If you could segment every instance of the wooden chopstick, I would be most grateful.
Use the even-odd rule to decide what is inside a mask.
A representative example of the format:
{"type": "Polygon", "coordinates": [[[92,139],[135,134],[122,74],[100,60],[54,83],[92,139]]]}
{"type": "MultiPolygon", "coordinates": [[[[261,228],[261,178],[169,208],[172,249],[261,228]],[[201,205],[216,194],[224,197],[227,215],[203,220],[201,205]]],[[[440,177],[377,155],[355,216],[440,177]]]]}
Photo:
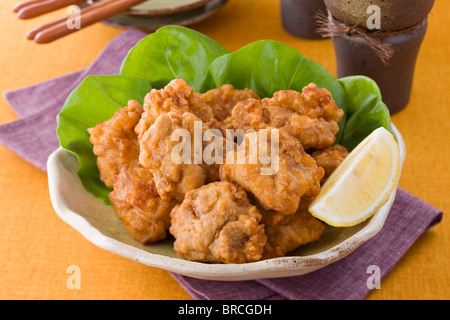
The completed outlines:
{"type": "Polygon", "coordinates": [[[47,0],[31,0],[29,1],[25,1],[27,2],[20,3],[14,6],[13,11],[14,12],[16,13],[21,9],[30,5],[35,4],[46,1],[47,0]]]}
{"type": "MultiPolygon", "coordinates": [[[[67,21],[68,17],[66,16],[59,19],[49,23],[42,25],[31,30],[27,33],[27,39],[32,40],[34,39],[39,32],[43,31],[61,23],[67,23],[67,21]]],[[[91,5],[83,9],[84,15],[88,12],[97,9],[93,6],[91,5]]]]}
{"type": "MultiPolygon", "coordinates": [[[[80,11],[80,29],[87,27],[97,22],[104,20],[124,11],[135,5],[147,0],[106,0],[93,4],[92,6],[85,8],[80,11]]],[[[47,24],[46,28],[39,27],[39,31],[34,34],[34,41],[37,43],[48,43],[70,34],[79,30],[75,28],[73,29],[68,28],[67,23],[67,18],[65,19],[61,19],[52,23],[47,24]]]]}
{"type": "Polygon", "coordinates": [[[61,8],[82,3],[87,0],[45,0],[43,1],[39,1],[20,8],[17,14],[18,18],[23,19],[27,19],[34,18],[41,15],[57,10],[61,8]]]}

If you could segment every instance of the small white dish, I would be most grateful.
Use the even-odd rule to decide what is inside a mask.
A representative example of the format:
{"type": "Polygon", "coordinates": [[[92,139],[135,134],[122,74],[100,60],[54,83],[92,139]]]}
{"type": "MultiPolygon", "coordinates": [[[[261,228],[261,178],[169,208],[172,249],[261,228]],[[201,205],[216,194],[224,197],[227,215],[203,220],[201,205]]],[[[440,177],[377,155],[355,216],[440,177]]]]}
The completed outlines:
{"type": "MultiPolygon", "coordinates": [[[[50,196],[54,209],[61,219],[77,230],[88,240],[99,247],[114,253],[153,267],[164,269],[176,273],[202,279],[230,281],[285,277],[305,274],[319,269],[344,257],[378,233],[382,228],[395,199],[395,190],[384,205],[369,219],[353,227],[341,228],[327,227],[321,238],[316,242],[299,248],[287,256],[283,257],[244,264],[214,264],[189,261],[179,258],[173,250],[173,237],[156,243],[144,245],[135,240],[129,235],[116,215],[112,207],[105,205],[86,191],[82,186],[77,174],[78,162],[75,156],[67,150],[60,148],[49,156],[47,165],[50,196]]],[[[392,124],[393,134],[399,146],[402,166],[406,155],[405,145],[402,136],[396,127],[392,124]]]]}

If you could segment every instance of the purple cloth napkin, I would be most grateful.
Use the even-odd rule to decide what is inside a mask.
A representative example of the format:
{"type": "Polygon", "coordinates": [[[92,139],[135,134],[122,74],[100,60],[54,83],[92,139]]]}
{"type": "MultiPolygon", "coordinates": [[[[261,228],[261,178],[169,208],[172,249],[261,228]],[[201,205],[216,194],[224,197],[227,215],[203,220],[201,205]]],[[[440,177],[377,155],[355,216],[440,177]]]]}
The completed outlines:
{"type": "Polygon", "coordinates": [[[122,62],[131,48],[146,35],[141,31],[132,29],[124,32],[111,41],[97,58],[92,65],[87,68],[74,73],[33,86],[5,93],[5,97],[21,119],[7,124],[0,127],[0,143],[17,154],[30,163],[45,171],[47,158],[60,144],[55,133],[57,125],[56,118],[69,95],[87,75],[101,75],[118,74],[122,62]]]}
{"type": "MultiPolygon", "coordinates": [[[[443,213],[439,210],[399,188],[394,204],[383,229],[375,236],[346,257],[322,269],[306,275],[293,277],[250,281],[229,282],[201,280],[174,274],[175,279],[196,299],[259,300],[268,299],[363,299],[370,291],[368,266],[379,268],[381,279],[391,270],[421,234],[442,220],[443,213]]],[[[5,93],[6,98],[21,119],[0,126],[0,143],[40,169],[46,170],[46,161],[51,152],[60,147],[56,134],[56,118],[70,92],[88,75],[117,74],[122,61],[128,52],[145,34],[140,31],[131,29],[117,36],[103,51],[90,67],[68,75],[29,87],[5,93]]]]}

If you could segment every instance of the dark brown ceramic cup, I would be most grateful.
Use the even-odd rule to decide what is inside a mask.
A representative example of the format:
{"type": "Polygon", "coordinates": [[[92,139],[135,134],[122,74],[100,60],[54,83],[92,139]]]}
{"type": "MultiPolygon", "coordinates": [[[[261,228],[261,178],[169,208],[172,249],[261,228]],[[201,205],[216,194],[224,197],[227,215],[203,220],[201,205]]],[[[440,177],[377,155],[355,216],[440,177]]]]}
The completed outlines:
{"type": "Polygon", "coordinates": [[[427,29],[427,24],[425,20],[423,25],[419,28],[412,31],[382,38],[383,42],[391,45],[394,50],[393,56],[388,60],[388,64],[385,65],[367,41],[360,37],[353,37],[345,35],[333,37],[333,41],[337,64],[337,73],[338,77],[343,77],[353,75],[365,75],[375,80],[380,88],[384,101],[392,114],[405,108],[409,101],[413,80],[415,65],[419,50],[427,29]]]}
{"type": "Polygon", "coordinates": [[[319,10],[325,14],[327,10],[323,0],[280,0],[282,23],[284,29],[292,35],[300,38],[311,39],[322,39],[323,37],[317,32],[317,28],[315,16],[319,10]]]}

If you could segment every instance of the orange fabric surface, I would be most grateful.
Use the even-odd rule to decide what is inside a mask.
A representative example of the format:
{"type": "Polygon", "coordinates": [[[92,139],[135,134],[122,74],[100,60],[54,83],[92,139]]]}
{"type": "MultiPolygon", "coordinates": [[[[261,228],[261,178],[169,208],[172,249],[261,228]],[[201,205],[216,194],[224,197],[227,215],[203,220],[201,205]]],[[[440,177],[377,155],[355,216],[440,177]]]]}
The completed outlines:
{"type": "MultiPolygon", "coordinates": [[[[192,299],[167,271],[149,267],[98,248],[57,217],[50,202],[46,174],[32,166],[4,147],[0,145],[0,299],[192,299]],[[80,266],[81,275],[81,289],[68,289],[67,282],[69,275],[66,271],[70,265],[80,266]]],[[[450,210],[450,171],[448,167],[450,156],[450,85],[448,56],[450,52],[450,37],[444,33],[450,29],[450,1],[437,1],[429,17],[429,27],[418,58],[411,102],[405,110],[393,116],[392,120],[404,137],[407,149],[407,157],[400,182],[400,187],[446,212],[450,210]]],[[[11,11],[17,0],[2,0],[0,4],[0,24],[2,48],[0,52],[0,91],[13,90],[59,76],[88,66],[111,39],[123,31],[100,23],[49,45],[38,45],[26,39],[26,32],[34,27],[53,20],[66,13],[62,10],[33,20],[19,21],[11,11]]],[[[212,18],[191,27],[223,43],[231,52],[251,42],[262,39],[274,39],[293,46],[334,73],[336,69],[332,40],[311,41],[295,38],[282,29],[278,0],[232,0],[212,18]]],[[[445,219],[421,237],[381,283],[381,288],[373,291],[367,299],[450,299],[450,226],[445,219]]],[[[0,125],[18,118],[4,98],[0,96],[0,125]]]]}

